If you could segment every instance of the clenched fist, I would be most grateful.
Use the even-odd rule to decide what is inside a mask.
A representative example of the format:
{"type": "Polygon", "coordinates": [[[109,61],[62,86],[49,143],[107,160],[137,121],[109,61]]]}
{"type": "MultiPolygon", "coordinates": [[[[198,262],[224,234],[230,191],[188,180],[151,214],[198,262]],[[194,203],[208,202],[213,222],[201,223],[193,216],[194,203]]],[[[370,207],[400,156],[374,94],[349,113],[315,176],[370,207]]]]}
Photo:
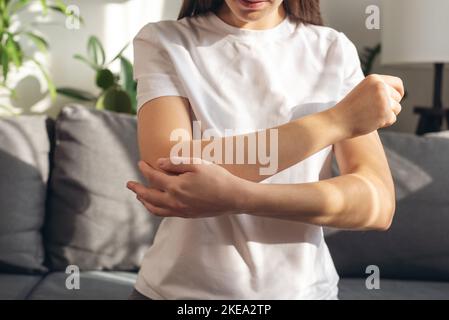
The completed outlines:
{"type": "Polygon", "coordinates": [[[369,75],[342,100],[335,107],[330,110],[347,131],[347,136],[354,137],[370,133],[378,129],[390,126],[396,122],[397,116],[401,111],[401,101],[404,95],[404,88],[402,80],[396,77],[381,75],[369,75]]]}

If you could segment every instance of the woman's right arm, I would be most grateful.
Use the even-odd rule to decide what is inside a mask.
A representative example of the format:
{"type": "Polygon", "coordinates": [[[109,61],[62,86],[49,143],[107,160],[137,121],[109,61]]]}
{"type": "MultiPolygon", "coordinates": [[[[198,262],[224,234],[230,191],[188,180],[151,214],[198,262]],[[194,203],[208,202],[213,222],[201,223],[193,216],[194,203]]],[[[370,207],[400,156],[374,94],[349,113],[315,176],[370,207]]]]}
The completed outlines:
{"type": "MultiPolygon", "coordinates": [[[[267,156],[277,151],[277,168],[269,174],[261,174],[261,169],[266,167],[267,163],[261,163],[256,156],[256,164],[225,164],[224,158],[226,147],[230,145],[234,148],[233,152],[235,156],[237,147],[236,140],[244,136],[248,137],[255,134],[250,134],[220,138],[222,148],[222,160],[218,164],[226,169],[232,174],[249,181],[259,182],[273,175],[298,163],[326,147],[343,140],[363,135],[393,124],[401,108],[399,103],[405,93],[401,79],[393,77],[373,75],[366,78],[346,97],[334,107],[325,111],[306,116],[280,126],[270,129],[276,129],[278,136],[277,150],[270,150],[270,142],[268,137],[266,142],[267,156]]],[[[192,140],[192,126],[190,116],[190,105],[186,98],[173,96],[156,98],[144,104],[138,114],[138,136],[141,159],[153,167],[158,169],[157,160],[161,158],[169,158],[172,147],[180,141],[170,141],[170,136],[174,130],[183,129],[189,134],[189,138],[184,142],[192,151],[195,143],[202,150],[212,141],[208,140],[192,140]]],[[[250,150],[245,143],[245,160],[249,151],[255,151],[258,155],[258,150],[250,150]]],[[[269,128],[264,136],[270,137],[269,128]]]]}

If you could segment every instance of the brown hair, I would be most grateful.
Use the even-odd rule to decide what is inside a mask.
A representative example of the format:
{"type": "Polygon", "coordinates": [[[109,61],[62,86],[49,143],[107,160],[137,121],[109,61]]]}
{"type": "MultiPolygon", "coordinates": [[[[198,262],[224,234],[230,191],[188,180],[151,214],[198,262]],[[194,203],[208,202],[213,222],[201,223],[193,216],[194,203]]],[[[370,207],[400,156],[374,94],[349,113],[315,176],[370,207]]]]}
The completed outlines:
{"type": "MultiPolygon", "coordinates": [[[[320,9],[320,0],[284,0],[283,3],[284,8],[291,19],[308,24],[319,25],[323,25],[323,22],[320,9]]],[[[210,11],[216,12],[224,2],[224,0],[184,0],[177,20],[187,17],[190,17],[204,14],[210,11]]]]}

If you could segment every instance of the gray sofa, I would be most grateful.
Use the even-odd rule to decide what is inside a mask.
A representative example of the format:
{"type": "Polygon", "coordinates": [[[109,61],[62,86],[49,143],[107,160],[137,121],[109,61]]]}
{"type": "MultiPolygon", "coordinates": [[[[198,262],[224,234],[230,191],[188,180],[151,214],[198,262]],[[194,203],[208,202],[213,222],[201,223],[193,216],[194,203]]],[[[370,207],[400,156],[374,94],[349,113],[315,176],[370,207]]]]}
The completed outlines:
{"type": "MultiPolygon", "coordinates": [[[[136,121],[134,117],[89,109],[74,105],[65,107],[56,121],[43,116],[24,116],[0,120],[0,299],[126,299],[133,287],[140,260],[151,243],[160,221],[146,212],[125,187],[127,180],[144,180],[136,169],[138,154],[136,139],[136,121]],[[70,286],[72,277],[68,265],[80,269],[79,289],[70,286]]],[[[448,299],[449,293],[449,141],[444,134],[422,138],[404,134],[381,133],[395,180],[398,199],[396,218],[390,230],[384,233],[326,230],[326,238],[340,276],[340,299],[448,299]],[[367,290],[365,268],[370,265],[376,265],[380,271],[380,289],[367,290]]]]}

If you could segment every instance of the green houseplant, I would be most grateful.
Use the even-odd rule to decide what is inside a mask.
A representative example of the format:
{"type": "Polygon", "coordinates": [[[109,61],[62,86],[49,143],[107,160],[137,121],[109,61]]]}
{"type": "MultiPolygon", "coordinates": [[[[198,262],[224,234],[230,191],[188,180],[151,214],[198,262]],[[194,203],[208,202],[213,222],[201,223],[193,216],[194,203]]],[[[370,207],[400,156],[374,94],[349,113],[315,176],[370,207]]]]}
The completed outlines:
{"type": "Polygon", "coordinates": [[[377,57],[381,52],[381,45],[380,43],[372,47],[365,47],[362,53],[360,58],[363,71],[365,75],[366,76],[370,74],[371,74],[374,64],[375,61],[377,57]]]}
{"type": "MultiPolygon", "coordinates": [[[[61,0],[55,0],[51,1],[45,0],[0,0],[0,83],[0,87],[7,90],[11,98],[15,98],[15,91],[8,82],[11,71],[17,71],[28,61],[36,65],[42,74],[47,83],[49,92],[53,99],[56,95],[56,89],[48,73],[39,61],[35,59],[32,55],[29,55],[23,50],[21,42],[26,39],[31,40],[36,50],[46,53],[49,46],[45,38],[41,35],[34,31],[30,24],[31,21],[22,21],[19,14],[34,4],[39,4],[39,10],[38,15],[45,16],[51,11],[67,16],[72,16],[72,13],[68,12],[66,4],[61,0]],[[19,22],[18,24],[13,22],[19,22]]],[[[7,105],[2,107],[8,109],[7,105]]]]}
{"type": "Polygon", "coordinates": [[[84,63],[95,71],[95,84],[100,90],[100,95],[95,95],[85,91],[73,88],[66,87],[57,89],[58,93],[77,100],[88,102],[95,103],[97,109],[102,109],[116,112],[132,114],[136,114],[136,91],[137,85],[133,78],[133,67],[130,61],[122,55],[128,45],[126,45],[112,60],[107,61],[103,45],[97,37],[92,36],[88,38],[87,51],[87,55],[85,56],[78,54],[73,57],[84,63]],[[112,72],[110,66],[116,61],[120,61],[120,72],[116,73],[112,72]]]}

